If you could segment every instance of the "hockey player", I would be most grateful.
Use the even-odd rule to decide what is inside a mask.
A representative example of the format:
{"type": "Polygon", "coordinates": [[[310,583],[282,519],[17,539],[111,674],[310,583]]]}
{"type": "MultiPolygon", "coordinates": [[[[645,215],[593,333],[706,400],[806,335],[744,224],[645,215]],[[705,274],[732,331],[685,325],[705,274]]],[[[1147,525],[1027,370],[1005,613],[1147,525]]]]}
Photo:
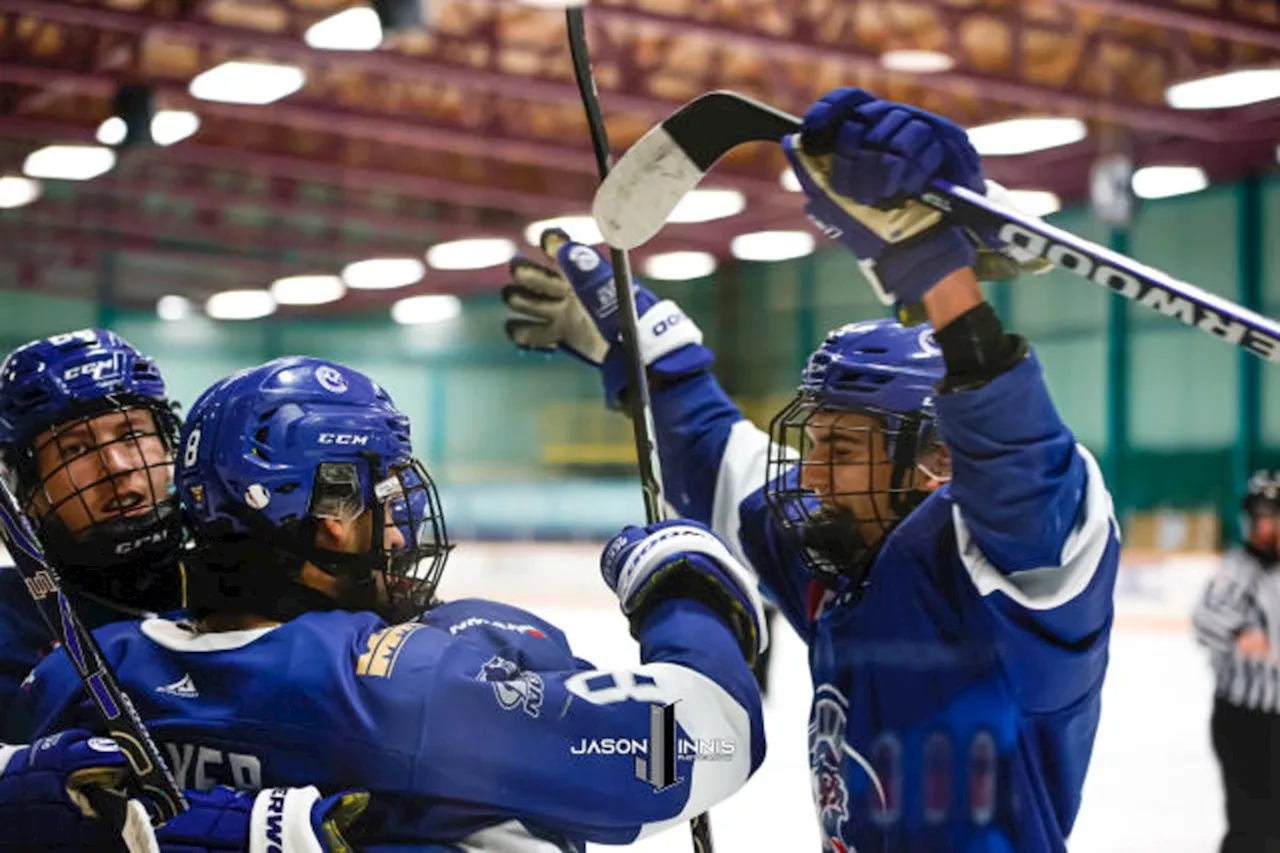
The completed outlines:
{"type": "MultiPolygon", "coordinates": [[[[157,618],[108,626],[96,632],[105,656],[159,741],[173,744],[180,781],[199,788],[218,783],[245,787],[316,784],[325,790],[359,787],[373,794],[358,843],[386,841],[511,849],[522,840],[575,850],[584,839],[617,844],[681,823],[737,790],[764,759],[760,701],[749,665],[764,644],[762,604],[745,570],[716,537],[694,522],[625,529],[604,550],[600,566],[641,644],[642,666],[604,672],[575,657],[560,630],[522,610],[481,600],[430,605],[449,547],[434,485],[411,453],[408,421],[379,386],[355,370],[317,359],[290,357],[237,373],[210,388],[194,406],[183,428],[177,485],[196,544],[186,558],[193,625],[157,618]]],[[[9,722],[20,738],[94,723],[67,658],[56,651],[39,666],[9,722]]]]}
{"type": "MultiPolygon", "coordinates": [[[[1006,333],[978,287],[976,236],[940,222],[897,244],[884,242],[869,226],[939,176],[979,192],[985,188],[978,157],[962,130],[939,116],[844,88],[822,98],[806,113],[802,133],[784,144],[809,199],[808,212],[857,256],[878,291],[898,303],[922,304],[930,324],[906,327],[884,319],[834,329],[808,361],[795,399],[772,420],[771,437],[743,418],[708,370],[713,359],[694,323],[673,303],[642,289],[637,294],[640,348],[653,386],[652,403],[667,497],[683,515],[711,525],[758,577],[808,647],[814,691],[809,732],[813,792],[827,851],[1062,851],[1074,821],[1095,733],[1108,646],[1119,544],[1111,501],[1095,460],[1073,438],[1052,405],[1037,360],[1022,337],[1006,333]],[[829,182],[814,178],[818,161],[829,182]]],[[[626,383],[609,265],[594,250],[548,234],[560,273],[518,259],[503,299],[522,316],[507,320],[507,335],[521,347],[566,350],[602,368],[607,400],[616,405],[626,383]]]]}
{"type": "MultiPolygon", "coordinates": [[[[178,556],[181,528],[177,499],[172,492],[173,454],[179,422],[156,363],[110,330],[86,329],[33,341],[13,351],[0,367],[0,465],[24,512],[31,519],[48,558],[58,568],[69,593],[87,627],[182,607],[183,584],[178,556]]],[[[49,634],[16,569],[0,569],[0,714],[50,644],[49,634]]]]}
{"type": "Polygon", "coordinates": [[[1246,542],[1228,552],[1195,611],[1194,626],[1197,640],[1210,650],[1216,685],[1211,725],[1212,743],[1222,771],[1228,827],[1220,848],[1221,853],[1261,853],[1280,849],[1280,653],[1280,473],[1260,469],[1250,477],[1242,507],[1246,542]]]}

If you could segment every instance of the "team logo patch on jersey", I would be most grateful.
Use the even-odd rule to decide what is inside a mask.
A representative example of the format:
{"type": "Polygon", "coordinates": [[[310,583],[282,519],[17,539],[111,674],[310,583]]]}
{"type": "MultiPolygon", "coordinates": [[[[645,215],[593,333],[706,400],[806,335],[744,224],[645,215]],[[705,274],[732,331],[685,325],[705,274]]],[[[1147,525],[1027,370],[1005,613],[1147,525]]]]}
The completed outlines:
{"type": "Polygon", "coordinates": [[[539,674],[522,670],[515,662],[498,656],[492,656],[481,668],[476,677],[480,681],[491,683],[498,703],[505,710],[523,709],[526,714],[535,718],[539,716],[544,693],[544,682],[539,674]]]}
{"type": "Polygon", "coordinates": [[[842,772],[844,737],[847,720],[847,699],[831,685],[822,685],[816,690],[809,729],[809,745],[812,792],[824,838],[824,850],[844,853],[843,829],[849,815],[848,802],[848,791],[842,772]]]}
{"type": "Polygon", "coordinates": [[[410,636],[425,626],[420,623],[406,623],[396,625],[375,633],[369,637],[367,651],[358,657],[356,664],[356,675],[361,676],[386,678],[391,676],[400,652],[410,636]]]}

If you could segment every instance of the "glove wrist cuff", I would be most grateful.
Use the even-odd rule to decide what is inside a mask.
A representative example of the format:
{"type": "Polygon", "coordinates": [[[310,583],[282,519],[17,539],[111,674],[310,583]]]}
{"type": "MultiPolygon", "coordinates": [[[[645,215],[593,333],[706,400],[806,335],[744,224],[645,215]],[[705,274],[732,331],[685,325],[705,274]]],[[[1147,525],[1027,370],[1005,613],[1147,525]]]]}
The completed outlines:
{"type": "Polygon", "coordinates": [[[977,256],[975,248],[959,229],[945,228],[887,248],[872,264],[861,265],[869,280],[874,276],[878,281],[872,283],[879,295],[891,296],[888,305],[895,301],[909,303],[921,302],[924,295],[950,274],[975,264],[977,256]]]}
{"type": "MultiPolygon", "coordinates": [[[[647,369],[662,376],[672,378],[692,374],[705,369],[711,365],[714,359],[712,351],[702,345],[702,331],[673,300],[663,300],[647,308],[637,321],[638,347],[641,359],[647,369]]],[[[617,340],[610,348],[602,365],[606,402],[610,407],[620,408],[623,392],[631,382],[626,355],[621,342],[617,340]]]]}
{"type": "Polygon", "coordinates": [[[660,301],[648,308],[638,319],[637,328],[639,349],[644,365],[649,366],[664,356],[690,344],[702,345],[703,337],[701,330],[685,313],[677,303],[669,299],[660,301]]]}
{"type": "Polygon", "coordinates": [[[320,798],[319,790],[313,786],[301,788],[276,788],[260,792],[254,801],[250,819],[250,838],[249,853],[270,853],[277,850],[286,853],[325,853],[317,838],[311,820],[312,808],[320,798]]]}

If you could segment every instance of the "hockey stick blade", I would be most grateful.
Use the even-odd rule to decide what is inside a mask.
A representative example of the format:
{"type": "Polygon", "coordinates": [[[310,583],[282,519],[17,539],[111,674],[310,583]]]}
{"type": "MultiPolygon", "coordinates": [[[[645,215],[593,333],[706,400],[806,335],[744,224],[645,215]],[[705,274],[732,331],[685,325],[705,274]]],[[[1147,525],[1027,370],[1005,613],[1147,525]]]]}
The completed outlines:
{"type": "MultiPolygon", "coordinates": [[[[609,244],[634,249],[657,234],[680,199],[695,187],[715,162],[737,145],[764,139],[778,140],[801,129],[800,119],[735,93],[720,90],[690,101],[639,140],[617,163],[594,197],[593,213],[609,244]]],[[[986,197],[937,178],[917,200],[945,214],[954,224],[998,235],[999,239],[1120,295],[1272,362],[1280,362],[1280,324],[1251,310],[1042,221],[996,203],[986,197]]]]}
{"type": "Polygon", "coordinates": [[[635,249],[655,236],[683,196],[696,187],[710,168],[728,151],[741,144],[754,141],[777,141],[800,129],[799,119],[761,103],[729,91],[713,91],[693,99],[643,136],[614,165],[595,195],[592,211],[603,236],[610,245],[620,249],[635,249]]]}
{"type": "Polygon", "coordinates": [[[186,800],[141,718],[105,663],[96,641],[80,620],[65,593],[57,573],[48,563],[28,521],[7,484],[0,480],[0,527],[12,558],[51,635],[61,646],[75,667],[85,688],[106,724],[107,731],[124,753],[139,791],[146,795],[154,822],[166,822],[187,809],[186,800]]]}

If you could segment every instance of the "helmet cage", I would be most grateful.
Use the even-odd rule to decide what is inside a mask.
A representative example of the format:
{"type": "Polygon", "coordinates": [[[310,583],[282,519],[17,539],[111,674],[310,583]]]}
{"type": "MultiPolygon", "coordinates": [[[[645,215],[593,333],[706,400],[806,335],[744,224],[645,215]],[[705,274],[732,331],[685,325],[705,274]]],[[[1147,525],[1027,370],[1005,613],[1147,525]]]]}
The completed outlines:
{"type": "Polygon", "coordinates": [[[919,489],[920,449],[932,446],[937,439],[934,419],[922,413],[901,414],[874,407],[861,407],[857,410],[836,408],[821,394],[802,390],[771,420],[769,453],[766,465],[765,501],[780,529],[795,544],[807,569],[823,578],[862,577],[881,544],[897,523],[926,498],[928,493],[919,489]],[[865,435],[867,452],[859,459],[841,460],[828,453],[815,460],[812,422],[818,415],[831,418],[817,429],[824,434],[865,435]],[[837,520],[855,529],[842,531],[839,548],[815,546],[816,532],[837,520]],[[840,468],[858,465],[867,467],[860,489],[841,488],[840,468]],[[887,487],[877,487],[877,469],[890,465],[887,487]],[[875,424],[842,422],[859,414],[874,417],[875,424]],[[846,509],[852,502],[865,509],[858,518],[846,509]],[[803,485],[817,481],[826,484],[820,490],[803,485]],[[869,523],[875,533],[869,537],[864,530],[869,523]],[[888,512],[880,510],[887,502],[888,512]]]}
{"type": "Polygon", "coordinates": [[[394,624],[419,618],[431,605],[452,545],[449,540],[437,488],[420,461],[411,457],[386,466],[376,453],[368,452],[359,460],[323,462],[316,466],[306,515],[277,526],[263,512],[233,501],[226,502],[225,511],[239,519],[251,532],[249,539],[236,533],[224,538],[218,530],[225,522],[198,525],[196,562],[200,564],[226,564],[227,546],[233,554],[260,553],[253,543],[265,543],[283,555],[294,573],[307,561],[339,581],[335,606],[347,610],[372,610],[394,624]],[[346,553],[323,548],[314,543],[319,520],[324,518],[353,524],[368,511],[371,517],[369,548],[362,553],[346,553]]]}
{"type": "Polygon", "coordinates": [[[179,420],[171,407],[157,400],[132,394],[109,394],[71,408],[62,420],[48,427],[22,445],[9,448],[5,459],[8,476],[23,511],[32,521],[48,558],[62,570],[70,586],[130,611],[166,610],[181,604],[181,578],[175,567],[181,535],[180,512],[172,485],[179,420]],[[108,438],[93,421],[114,412],[124,416],[124,429],[108,438]],[[41,472],[41,457],[54,459],[51,469],[41,472]],[[151,414],[150,423],[140,413],[145,410],[151,414]]]}

